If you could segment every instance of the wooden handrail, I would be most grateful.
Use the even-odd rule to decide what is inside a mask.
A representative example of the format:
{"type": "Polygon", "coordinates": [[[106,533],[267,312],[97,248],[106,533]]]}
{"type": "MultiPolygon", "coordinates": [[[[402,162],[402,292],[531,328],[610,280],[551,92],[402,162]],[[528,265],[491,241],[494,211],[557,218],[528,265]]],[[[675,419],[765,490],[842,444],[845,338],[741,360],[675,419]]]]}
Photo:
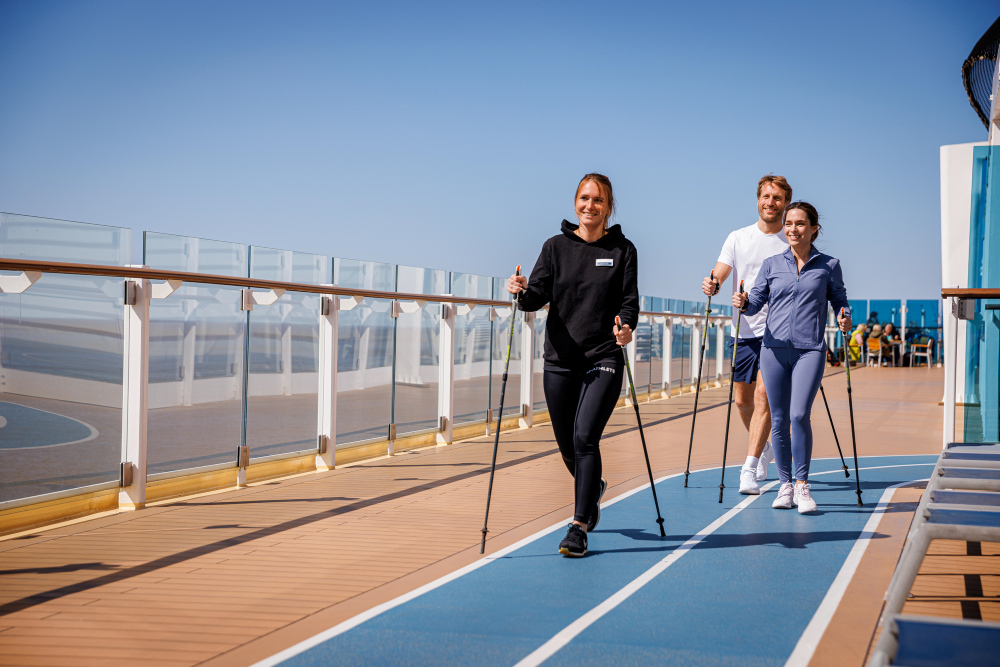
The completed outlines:
{"type": "MultiPolygon", "coordinates": [[[[661,317],[688,318],[700,320],[704,317],[704,313],[677,313],[669,312],[647,311],[640,311],[640,315],[661,317]]],[[[711,315],[709,319],[714,320],[721,320],[723,321],[731,319],[731,315],[723,315],[711,315]]]]}
{"type": "MultiPolygon", "coordinates": [[[[273,289],[316,294],[350,296],[370,298],[499,306],[508,307],[512,304],[508,301],[435,294],[419,294],[383,291],[267,280],[211,274],[185,272],[137,267],[72,263],[4,258],[0,258],[0,271],[33,271],[45,273],[128,278],[142,278],[152,280],[180,280],[187,283],[230,286],[246,288],[273,289]]],[[[694,318],[699,318],[703,315],[666,312],[640,311],[641,315],[694,318]]],[[[731,316],[717,315],[710,319],[724,320],[731,316]]]]}
{"type": "Polygon", "coordinates": [[[403,293],[288,282],[209,274],[185,272],[136,267],[83,264],[0,258],[0,270],[23,271],[63,274],[129,278],[141,278],[153,280],[179,280],[189,283],[232,286],[246,288],[274,289],[315,294],[350,296],[411,301],[424,301],[499,306],[503,307],[511,305],[509,301],[439,295],[403,293]]]}
{"type": "Polygon", "coordinates": [[[1000,289],[994,288],[943,288],[941,293],[943,298],[952,297],[968,298],[983,299],[996,298],[1000,299],[1000,289]]]}

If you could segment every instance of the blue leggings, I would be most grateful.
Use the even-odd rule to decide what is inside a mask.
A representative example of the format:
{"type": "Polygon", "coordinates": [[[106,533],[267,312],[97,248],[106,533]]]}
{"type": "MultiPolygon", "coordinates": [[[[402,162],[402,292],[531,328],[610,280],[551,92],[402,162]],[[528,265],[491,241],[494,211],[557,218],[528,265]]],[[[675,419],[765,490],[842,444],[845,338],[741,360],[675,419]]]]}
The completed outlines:
{"type": "Polygon", "coordinates": [[[792,464],[794,459],[796,480],[807,481],[813,444],[810,416],[812,404],[823,377],[825,355],[824,351],[780,347],[771,348],[764,346],[761,350],[760,366],[770,408],[772,429],[771,440],[780,481],[784,483],[792,481],[792,464]]]}

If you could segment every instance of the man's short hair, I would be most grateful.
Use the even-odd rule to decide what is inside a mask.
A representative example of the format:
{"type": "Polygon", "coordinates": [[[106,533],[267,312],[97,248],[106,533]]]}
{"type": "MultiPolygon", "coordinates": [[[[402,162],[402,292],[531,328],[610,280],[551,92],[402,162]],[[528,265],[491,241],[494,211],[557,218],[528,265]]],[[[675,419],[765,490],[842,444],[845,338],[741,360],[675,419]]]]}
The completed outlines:
{"type": "Polygon", "coordinates": [[[786,198],[786,203],[792,201],[792,188],[783,176],[768,174],[761,178],[758,183],[757,192],[757,198],[760,198],[762,190],[765,185],[773,185],[780,188],[785,192],[786,198]]]}

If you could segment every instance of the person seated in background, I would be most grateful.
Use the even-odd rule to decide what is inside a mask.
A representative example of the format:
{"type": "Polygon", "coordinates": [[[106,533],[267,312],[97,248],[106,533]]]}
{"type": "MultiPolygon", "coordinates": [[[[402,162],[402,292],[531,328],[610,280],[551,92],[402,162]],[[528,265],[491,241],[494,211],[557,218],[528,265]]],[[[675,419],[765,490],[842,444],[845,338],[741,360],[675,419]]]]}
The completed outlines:
{"type": "Polygon", "coordinates": [[[901,347],[901,339],[899,334],[892,323],[890,322],[884,325],[883,332],[883,340],[887,347],[883,349],[883,356],[888,355],[890,361],[893,366],[898,366],[900,361],[901,347]]]}
{"type": "MultiPolygon", "coordinates": [[[[882,326],[877,323],[871,326],[871,330],[866,341],[869,357],[878,355],[879,349],[883,347],[883,335],[882,326]]],[[[883,349],[882,352],[884,362],[886,359],[887,350],[883,349]]]]}
{"type": "Polygon", "coordinates": [[[866,323],[859,323],[854,331],[850,336],[848,344],[848,349],[850,357],[851,363],[854,364],[860,361],[864,344],[864,340],[866,331],[866,323]]]}

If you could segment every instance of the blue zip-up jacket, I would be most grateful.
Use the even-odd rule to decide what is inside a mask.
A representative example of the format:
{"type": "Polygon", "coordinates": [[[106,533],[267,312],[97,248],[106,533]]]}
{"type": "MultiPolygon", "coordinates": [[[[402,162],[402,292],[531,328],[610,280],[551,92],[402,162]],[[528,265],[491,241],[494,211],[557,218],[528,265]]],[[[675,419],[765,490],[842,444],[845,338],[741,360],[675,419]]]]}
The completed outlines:
{"type": "Polygon", "coordinates": [[[792,248],[764,260],[754,286],[748,296],[746,314],[757,314],[765,304],[769,304],[763,343],[767,347],[787,347],[809,350],[826,350],[825,333],[829,301],[836,313],[849,305],[839,260],[818,251],[813,246],[810,256],[798,273],[792,248]]]}

